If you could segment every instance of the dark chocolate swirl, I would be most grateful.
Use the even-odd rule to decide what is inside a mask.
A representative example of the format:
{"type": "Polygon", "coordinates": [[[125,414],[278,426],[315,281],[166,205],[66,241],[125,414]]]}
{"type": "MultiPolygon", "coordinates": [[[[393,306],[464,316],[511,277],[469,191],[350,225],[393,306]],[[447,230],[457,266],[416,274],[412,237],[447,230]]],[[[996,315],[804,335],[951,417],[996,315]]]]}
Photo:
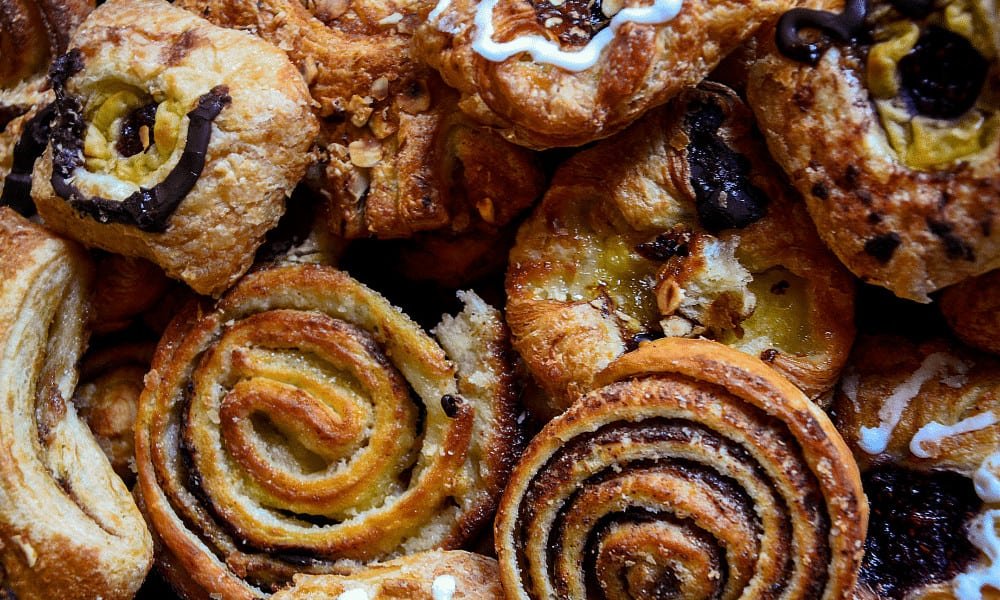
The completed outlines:
{"type": "Polygon", "coordinates": [[[65,92],[65,85],[67,78],[83,67],[80,51],[75,49],[55,61],[50,75],[57,99],[55,103],[57,114],[52,134],[54,149],[51,183],[56,193],[80,213],[103,223],[114,222],[134,226],[142,231],[157,233],[165,231],[171,216],[199,179],[205,164],[206,154],[212,131],[212,123],[231,100],[226,86],[219,85],[200,97],[195,108],[188,113],[189,124],[185,145],[178,162],[163,180],[150,188],[141,188],[120,201],[94,196],[85,196],[71,181],[74,170],[82,165],[83,134],[85,130],[80,99],[65,92]]]}
{"type": "Polygon", "coordinates": [[[44,151],[49,139],[52,120],[55,114],[54,104],[49,104],[36,113],[26,124],[21,137],[14,146],[11,170],[5,179],[0,197],[0,206],[9,206],[24,216],[33,216],[36,210],[30,195],[33,168],[35,163],[44,151]]]}
{"type": "Polygon", "coordinates": [[[800,62],[815,65],[834,40],[844,43],[849,43],[859,38],[864,32],[864,25],[868,10],[867,0],[847,0],[843,12],[836,14],[826,11],[802,8],[793,9],[783,14],[778,23],[776,41],[778,49],[787,57],[800,62]],[[821,39],[814,41],[808,41],[801,36],[802,29],[817,29],[821,39]]]}

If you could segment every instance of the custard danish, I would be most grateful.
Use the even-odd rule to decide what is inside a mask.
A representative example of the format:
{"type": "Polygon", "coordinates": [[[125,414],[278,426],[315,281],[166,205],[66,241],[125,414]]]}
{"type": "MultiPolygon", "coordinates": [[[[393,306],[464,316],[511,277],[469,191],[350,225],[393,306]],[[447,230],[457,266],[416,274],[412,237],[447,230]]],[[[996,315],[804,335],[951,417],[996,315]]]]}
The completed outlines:
{"type": "Polygon", "coordinates": [[[227,599],[262,597],[288,583],[295,573],[348,573],[361,564],[430,549],[459,547],[489,518],[510,469],[516,425],[504,327],[498,313],[471,294],[462,295],[467,307],[457,317],[445,317],[436,330],[438,344],[386,300],[342,272],[317,265],[294,265],[261,270],[247,276],[211,310],[192,308],[173,322],[160,344],[141,399],[136,428],[136,449],[143,508],[164,549],[166,574],[177,587],[227,599]]]}
{"type": "Polygon", "coordinates": [[[124,483],[118,478],[71,402],[76,382],[75,366],[86,344],[86,303],[93,269],[82,249],[27,221],[8,208],[0,207],[0,466],[0,589],[3,595],[27,600],[64,599],[131,599],[152,564],[152,539],[124,483]]]}

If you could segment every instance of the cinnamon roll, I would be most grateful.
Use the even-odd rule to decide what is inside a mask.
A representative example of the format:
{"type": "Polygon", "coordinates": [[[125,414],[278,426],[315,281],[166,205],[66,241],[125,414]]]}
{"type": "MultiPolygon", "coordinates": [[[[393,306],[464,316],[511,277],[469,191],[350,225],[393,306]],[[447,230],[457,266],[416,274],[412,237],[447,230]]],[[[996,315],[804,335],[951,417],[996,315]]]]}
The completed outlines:
{"type": "Polygon", "coordinates": [[[435,330],[438,343],[380,296],[340,271],[316,265],[293,265],[257,271],[245,277],[211,310],[192,309],[175,320],[162,339],[141,399],[136,428],[136,452],[144,510],[164,549],[167,576],[177,587],[224,599],[263,597],[288,583],[294,573],[349,573],[361,564],[437,548],[454,548],[465,542],[490,516],[510,469],[516,427],[511,369],[507,362],[505,331],[499,313],[470,293],[462,295],[466,305],[457,317],[445,317],[435,330]]]}
{"type": "Polygon", "coordinates": [[[25,599],[130,599],[140,586],[152,562],[152,540],[125,484],[117,477],[70,401],[77,379],[75,365],[86,343],[86,305],[92,268],[83,249],[54,236],[5,207],[0,207],[0,398],[0,497],[0,588],[3,596],[25,599]]]}
{"type": "Polygon", "coordinates": [[[952,331],[966,344],[985,351],[1000,355],[1000,269],[965,280],[944,290],[940,297],[940,309],[952,331]]]}
{"type": "Polygon", "coordinates": [[[563,408],[589,387],[595,374],[617,357],[645,340],[660,337],[710,337],[765,360],[809,395],[817,396],[834,384],[853,340],[853,282],[821,244],[802,206],[778,178],[761,143],[753,135],[753,122],[744,104],[726,87],[709,84],[684,93],[663,109],[652,112],[627,131],[573,157],[559,169],[541,205],[522,227],[510,256],[507,277],[507,315],[516,348],[551,397],[554,408],[563,408]]]}
{"type": "Polygon", "coordinates": [[[995,232],[1000,223],[994,208],[1000,197],[1000,21],[988,3],[962,0],[895,1],[877,0],[823,0],[815,9],[797,9],[784,14],[775,34],[768,37],[751,72],[748,94],[773,154],[805,199],[823,240],[855,275],[909,299],[929,303],[928,293],[1000,266],[1000,244],[995,232]]]}
{"type": "Polygon", "coordinates": [[[503,595],[499,583],[496,561],[480,555],[462,551],[428,551],[369,567],[349,576],[325,575],[298,575],[294,577],[294,585],[273,595],[273,600],[331,600],[342,598],[362,600],[389,600],[403,598],[414,600],[503,600],[503,595]]]}
{"type": "Polygon", "coordinates": [[[1,0],[0,5],[0,56],[5,57],[0,63],[0,88],[8,88],[44,71],[52,58],[66,51],[70,36],[94,7],[94,0],[1,0]]]}
{"type": "Polygon", "coordinates": [[[443,230],[450,234],[489,235],[529,206],[543,191],[544,180],[532,154],[504,141],[500,136],[464,117],[457,107],[457,94],[444,85],[432,70],[409,54],[410,40],[426,3],[401,0],[383,0],[363,3],[284,0],[182,0],[178,3],[218,24],[249,29],[285,50],[307,80],[321,120],[321,159],[306,181],[329,201],[328,222],[332,231],[347,238],[406,238],[418,232],[443,230]]]}
{"type": "Polygon", "coordinates": [[[702,80],[720,60],[757,30],[793,4],[785,0],[707,2],[703,0],[658,0],[647,5],[619,0],[598,1],[440,0],[416,35],[416,54],[439,71],[446,82],[461,92],[461,107],[467,114],[498,129],[508,139],[529,147],[577,146],[618,132],[645,112],[702,80]]]}
{"type": "Polygon", "coordinates": [[[56,98],[51,145],[35,168],[32,195],[47,226],[87,244],[124,255],[147,258],[200,293],[218,295],[248,269],[266,231],[276,224],[283,211],[285,198],[305,172],[317,128],[306,86],[283,52],[250,35],[221,28],[160,0],[110,0],[94,11],[73,36],[71,50],[54,62],[50,75],[56,98]]]}
{"type": "Polygon", "coordinates": [[[529,445],[504,492],[495,528],[502,584],[508,599],[601,598],[849,598],[856,579],[868,515],[856,465],[826,415],[794,386],[757,359],[708,340],[665,339],[646,344],[611,364],[598,378],[597,387],[544,427],[529,445]]]}
{"type": "Polygon", "coordinates": [[[879,335],[861,337],[837,392],[834,407],[837,426],[856,457],[872,511],[858,593],[858,598],[959,599],[994,597],[988,589],[997,585],[1000,568],[995,522],[1000,513],[1000,377],[1000,361],[938,338],[919,343],[894,336],[879,335]]]}

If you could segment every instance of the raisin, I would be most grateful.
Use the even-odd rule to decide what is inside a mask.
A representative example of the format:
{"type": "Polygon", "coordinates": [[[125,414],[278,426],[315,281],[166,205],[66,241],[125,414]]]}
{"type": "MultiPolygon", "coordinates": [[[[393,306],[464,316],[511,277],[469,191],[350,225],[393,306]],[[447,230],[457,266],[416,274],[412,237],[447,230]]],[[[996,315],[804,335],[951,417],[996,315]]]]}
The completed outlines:
{"type": "Polygon", "coordinates": [[[117,151],[124,157],[129,157],[140,153],[146,150],[148,143],[144,144],[140,136],[140,131],[143,126],[147,127],[151,131],[154,124],[157,107],[157,103],[150,103],[131,111],[122,121],[119,137],[116,146],[117,151]]]}

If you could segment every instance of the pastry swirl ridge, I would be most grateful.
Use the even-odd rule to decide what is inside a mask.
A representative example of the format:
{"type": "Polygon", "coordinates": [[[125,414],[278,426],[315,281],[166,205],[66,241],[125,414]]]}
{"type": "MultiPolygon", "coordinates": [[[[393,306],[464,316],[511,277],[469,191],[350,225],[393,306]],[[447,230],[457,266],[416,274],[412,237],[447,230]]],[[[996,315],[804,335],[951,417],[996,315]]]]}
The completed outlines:
{"type": "Polygon", "coordinates": [[[152,540],[124,483],[117,477],[70,401],[76,384],[75,366],[85,346],[86,306],[92,268],[83,249],[54,236],[5,207],[0,207],[0,471],[0,589],[26,600],[51,598],[82,599],[90,598],[129,599],[140,586],[152,562],[152,540]]]}
{"type": "Polygon", "coordinates": [[[600,387],[584,396],[565,413],[550,422],[530,444],[503,496],[495,530],[503,585],[509,599],[581,598],[603,593],[606,598],[658,598],[665,594],[688,598],[848,598],[856,577],[868,515],[856,465],[827,417],[795,387],[754,358],[707,340],[664,339],[646,344],[615,362],[597,378],[600,387]]]}
{"type": "Polygon", "coordinates": [[[263,269],[246,277],[208,313],[193,308],[172,323],[158,349],[141,401],[137,423],[136,453],[144,508],[168,555],[168,575],[175,585],[229,598],[258,598],[288,582],[295,573],[351,572],[351,566],[433,548],[452,548],[464,542],[490,516],[509,469],[515,427],[510,370],[506,364],[505,331],[497,313],[472,294],[463,295],[467,308],[456,317],[446,317],[436,330],[440,346],[383,298],[344,273],[314,264],[263,269]]]}

